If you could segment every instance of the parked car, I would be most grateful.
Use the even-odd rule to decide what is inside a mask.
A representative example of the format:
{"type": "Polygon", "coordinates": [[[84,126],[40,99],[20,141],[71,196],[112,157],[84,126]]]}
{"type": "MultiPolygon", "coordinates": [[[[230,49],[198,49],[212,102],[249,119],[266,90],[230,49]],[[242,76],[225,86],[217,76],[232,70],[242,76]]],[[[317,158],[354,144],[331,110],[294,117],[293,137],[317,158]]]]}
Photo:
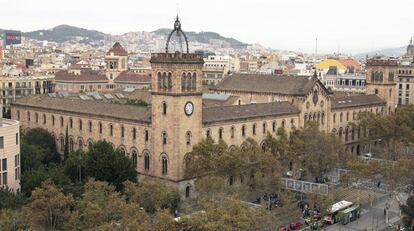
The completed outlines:
{"type": "Polygon", "coordinates": [[[288,228],[284,226],[280,226],[278,229],[278,231],[291,231],[290,228],[288,228]]]}
{"type": "Polygon", "coordinates": [[[325,216],[324,219],[324,224],[329,225],[335,224],[334,223],[334,219],[330,216],[325,216]]]}
{"type": "Polygon", "coordinates": [[[303,224],[299,221],[298,220],[296,221],[292,221],[289,225],[290,229],[294,230],[302,228],[303,224]]]}
{"type": "Polygon", "coordinates": [[[371,160],[372,158],[372,153],[367,153],[363,155],[362,158],[362,159],[367,160],[371,160]]]}

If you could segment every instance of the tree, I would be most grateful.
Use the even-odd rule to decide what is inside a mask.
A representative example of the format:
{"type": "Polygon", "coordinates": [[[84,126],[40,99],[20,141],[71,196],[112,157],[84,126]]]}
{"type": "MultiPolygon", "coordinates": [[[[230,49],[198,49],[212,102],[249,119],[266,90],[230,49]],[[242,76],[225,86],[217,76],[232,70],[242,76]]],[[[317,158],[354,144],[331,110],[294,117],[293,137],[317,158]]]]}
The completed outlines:
{"type": "Polygon", "coordinates": [[[409,226],[413,231],[414,229],[414,195],[412,195],[407,199],[406,204],[401,206],[401,210],[404,216],[403,222],[404,220],[405,225],[409,226]]]}
{"type": "Polygon", "coordinates": [[[48,230],[52,231],[56,230],[60,230],[64,227],[64,223],[70,216],[70,210],[73,205],[74,201],[71,195],[65,196],[62,191],[63,190],[57,188],[50,180],[46,180],[48,181],[43,182],[41,188],[36,188],[32,193],[32,202],[23,208],[27,214],[26,218],[29,224],[31,229],[38,230],[48,230]]]}
{"type": "Polygon", "coordinates": [[[3,209],[1,210],[0,211],[0,230],[16,231],[21,230],[28,230],[28,225],[27,221],[23,215],[22,211],[19,209],[3,209]]]}
{"type": "MultiPolygon", "coordinates": [[[[42,150],[45,155],[42,156],[41,160],[42,164],[46,165],[50,163],[59,163],[60,161],[60,157],[56,150],[56,146],[54,137],[46,130],[41,128],[34,128],[24,132],[22,136],[22,144],[33,145],[37,147],[42,150]]],[[[22,152],[22,158],[25,153],[22,152]]],[[[32,153],[26,153],[29,155],[32,153]]]]}
{"type": "Polygon", "coordinates": [[[249,193],[259,194],[274,192],[279,189],[280,175],[280,171],[281,167],[275,155],[270,152],[262,150],[254,140],[249,138],[242,145],[244,149],[236,148],[228,149],[226,144],[222,141],[216,144],[210,137],[194,146],[193,150],[186,157],[186,169],[185,171],[187,176],[199,176],[196,183],[196,189],[201,194],[207,195],[218,194],[217,190],[222,187],[223,195],[230,195],[236,193],[240,196],[247,197],[249,193]],[[235,184],[236,177],[242,181],[242,184],[235,184]],[[224,182],[232,187],[219,186],[224,182]],[[213,175],[215,180],[207,180],[212,177],[208,175],[213,175]]]}
{"type": "Polygon", "coordinates": [[[70,153],[64,164],[64,170],[66,175],[74,182],[82,182],[83,179],[86,179],[85,174],[86,176],[86,161],[87,157],[85,153],[81,150],[77,150],[77,151],[70,153]]]}
{"type": "Polygon", "coordinates": [[[0,210],[5,209],[14,209],[19,208],[26,204],[28,200],[22,193],[16,193],[7,188],[1,188],[0,191],[0,210]]]}
{"type": "Polygon", "coordinates": [[[345,155],[345,150],[343,144],[338,138],[331,134],[328,134],[318,129],[318,125],[313,123],[307,123],[303,129],[293,131],[290,138],[290,149],[291,155],[295,156],[296,162],[299,166],[303,166],[317,180],[338,166],[340,156],[345,155]]]}
{"type": "Polygon", "coordinates": [[[85,169],[86,176],[95,178],[97,180],[102,181],[106,181],[114,185],[118,191],[120,190],[124,181],[129,180],[135,182],[137,179],[137,173],[132,161],[118,150],[114,150],[111,144],[105,141],[98,141],[91,146],[86,156],[85,169]]]}
{"type": "Polygon", "coordinates": [[[182,217],[181,224],[186,228],[192,227],[194,230],[207,231],[211,231],[220,230],[224,231],[243,230],[265,230],[276,229],[278,224],[275,224],[273,218],[266,210],[264,206],[257,208],[250,208],[244,203],[237,199],[226,197],[219,201],[217,200],[206,200],[201,203],[201,210],[193,213],[191,215],[182,217]]]}
{"type": "Polygon", "coordinates": [[[22,134],[21,151],[21,158],[22,174],[29,170],[33,170],[38,168],[42,165],[47,165],[61,162],[60,161],[60,157],[56,150],[56,146],[54,138],[46,130],[39,128],[35,128],[26,131],[22,134]]]}
{"type": "Polygon", "coordinates": [[[160,182],[156,180],[145,180],[139,183],[134,183],[129,181],[125,182],[124,187],[124,194],[130,203],[136,203],[140,205],[148,213],[153,214],[157,211],[165,209],[169,209],[173,211],[178,208],[180,201],[180,197],[178,192],[166,186],[160,182]]]}
{"type": "Polygon", "coordinates": [[[125,200],[121,197],[120,193],[116,191],[114,186],[110,185],[106,182],[102,182],[89,179],[84,186],[85,191],[81,198],[76,202],[75,211],[72,215],[70,221],[66,228],[73,230],[86,230],[103,225],[107,223],[117,222],[122,219],[122,209],[126,204],[125,200]]]}
{"type": "Polygon", "coordinates": [[[59,165],[52,165],[50,166],[42,166],[35,170],[31,170],[24,173],[21,178],[21,188],[22,192],[28,196],[30,196],[32,191],[37,187],[41,186],[43,182],[49,179],[56,185],[62,187],[62,186],[71,184],[70,180],[64,173],[63,167],[59,165]]]}

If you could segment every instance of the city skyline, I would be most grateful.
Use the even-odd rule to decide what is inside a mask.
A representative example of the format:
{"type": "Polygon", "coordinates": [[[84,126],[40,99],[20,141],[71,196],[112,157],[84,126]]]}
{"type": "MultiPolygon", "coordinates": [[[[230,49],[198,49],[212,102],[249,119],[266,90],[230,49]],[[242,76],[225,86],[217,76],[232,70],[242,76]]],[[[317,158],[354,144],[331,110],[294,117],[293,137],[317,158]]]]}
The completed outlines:
{"type": "Polygon", "coordinates": [[[13,11],[7,11],[0,15],[0,28],[27,31],[52,28],[58,25],[63,24],[101,31],[105,33],[116,34],[122,34],[133,31],[153,31],[160,28],[172,28],[171,22],[178,12],[185,31],[210,31],[251,44],[256,43],[276,49],[299,51],[310,53],[315,52],[315,39],[318,38],[318,53],[333,53],[338,51],[345,53],[355,53],[384,48],[391,48],[405,46],[414,32],[406,29],[414,22],[414,17],[410,17],[410,11],[414,6],[414,2],[406,0],[400,0],[398,4],[390,4],[385,1],[361,1],[352,0],[339,6],[334,4],[335,10],[323,0],[311,1],[300,0],[281,2],[274,2],[262,0],[253,3],[249,1],[230,1],[222,2],[215,0],[204,3],[186,0],[174,1],[156,0],[149,2],[122,0],[115,4],[104,4],[95,0],[88,2],[76,0],[70,2],[63,2],[58,5],[49,0],[43,0],[40,4],[30,1],[21,1],[21,6],[13,11]],[[16,14],[25,16],[16,18],[16,14]],[[15,20],[5,20],[11,18],[15,20]]]}

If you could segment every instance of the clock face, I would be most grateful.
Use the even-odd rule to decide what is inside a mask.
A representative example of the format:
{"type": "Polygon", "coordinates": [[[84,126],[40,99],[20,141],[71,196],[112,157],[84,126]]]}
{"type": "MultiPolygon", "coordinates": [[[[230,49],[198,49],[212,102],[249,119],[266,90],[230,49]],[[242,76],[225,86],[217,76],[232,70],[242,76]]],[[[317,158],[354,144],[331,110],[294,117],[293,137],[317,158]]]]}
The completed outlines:
{"type": "Polygon", "coordinates": [[[190,101],[186,103],[184,109],[186,115],[188,116],[192,115],[194,110],[194,106],[192,102],[191,103],[190,101]]]}

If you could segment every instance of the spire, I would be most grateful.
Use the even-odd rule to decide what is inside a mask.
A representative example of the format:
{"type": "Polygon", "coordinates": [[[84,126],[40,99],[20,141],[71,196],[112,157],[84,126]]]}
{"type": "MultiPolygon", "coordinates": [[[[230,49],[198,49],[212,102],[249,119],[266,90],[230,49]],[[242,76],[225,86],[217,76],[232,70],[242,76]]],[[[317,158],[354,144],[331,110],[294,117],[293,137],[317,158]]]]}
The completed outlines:
{"type": "Polygon", "coordinates": [[[174,29],[177,30],[181,30],[181,23],[180,23],[178,14],[177,14],[175,23],[174,24],[174,29]]]}

